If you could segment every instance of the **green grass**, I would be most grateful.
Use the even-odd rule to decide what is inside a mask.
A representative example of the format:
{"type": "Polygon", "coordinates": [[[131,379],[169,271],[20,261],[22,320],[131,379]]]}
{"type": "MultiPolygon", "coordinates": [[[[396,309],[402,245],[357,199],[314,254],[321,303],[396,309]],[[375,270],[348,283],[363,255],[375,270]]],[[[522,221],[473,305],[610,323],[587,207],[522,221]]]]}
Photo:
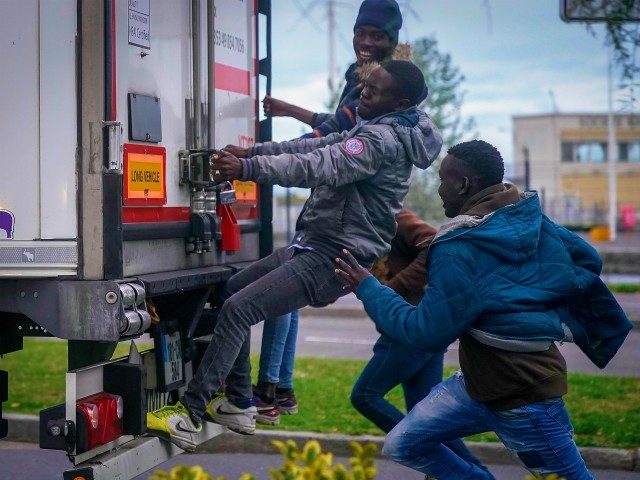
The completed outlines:
{"type": "Polygon", "coordinates": [[[632,283],[623,283],[621,284],[607,284],[607,286],[612,292],[621,293],[636,293],[640,292],[640,284],[632,283]]]}
{"type": "MultiPolygon", "coordinates": [[[[565,398],[576,433],[576,440],[579,445],[624,448],[640,448],[640,382],[640,378],[630,377],[607,377],[582,374],[569,374],[570,392],[565,398]]],[[[291,416],[283,416],[280,425],[274,428],[291,431],[310,431],[332,433],[382,435],[381,431],[355,411],[348,402],[351,387],[364,365],[365,361],[328,359],[296,358],[295,386],[300,405],[300,414],[291,416]]],[[[7,355],[0,362],[0,369],[9,371],[9,400],[3,405],[7,412],[36,413],[41,409],[64,401],[64,378],[66,370],[66,342],[25,339],[25,350],[7,355]]],[[[398,388],[389,393],[389,399],[398,406],[403,404],[401,392],[398,388]]],[[[470,439],[483,441],[498,441],[494,434],[481,434],[470,439]]],[[[121,345],[116,356],[122,355],[128,346],[121,345]]],[[[255,372],[257,358],[253,358],[255,372]]]]}
{"type": "MultiPolygon", "coordinates": [[[[6,355],[0,359],[0,370],[5,370],[9,372],[9,399],[4,405],[7,411],[36,414],[43,408],[59,404],[64,402],[65,382],[65,376],[67,369],[67,342],[47,339],[24,339],[24,350],[6,355]]],[[[124,342],[117,346],[114,359],[129,353],[129,342],[124,342]]]]}
{"type": "Polygon", "coordinates": [[[43,408],[63,403],[64,399],[67,352],[66,342],[34,339],[25,339],[23,350],[6,355],[0,359],[0,369],[9,371],[9,393],[8,400],[3,406],[6,411],[25,413],[36,413],[43,408]]]}

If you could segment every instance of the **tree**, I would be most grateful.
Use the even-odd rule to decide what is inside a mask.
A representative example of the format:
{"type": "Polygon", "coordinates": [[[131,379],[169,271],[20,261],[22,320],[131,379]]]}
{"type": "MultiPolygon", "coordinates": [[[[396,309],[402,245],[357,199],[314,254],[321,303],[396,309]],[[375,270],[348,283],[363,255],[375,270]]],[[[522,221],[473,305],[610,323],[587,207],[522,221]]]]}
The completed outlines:
{"type": "MultiPolygon", "coordinates": [[[[438,127],[442,135],[444,144],[443,150],[459,142],[464,138],[474,136],[475,122],[472,117],[463,118],[460,111],[466,93],[461,88],[465,78],[458,68],[452,64],[451,55],[438,52],[437,41],[434,37],[425,37],[417,40],[413,46],[413,61],[422,71],[429,89],[429,94],[426,100],[419,106],[426,111],[438,127]]],[[[441,201],[437,193],[439,182],[438,171],[440,162],[443,154],[428,170],[415,170],[412,179],[412,185],[405,201],[405,205],[429,222],[440,223],[444,217],[441,201]]]]}
{"type": "Polygon", "coordinates": [[[586,23],[589,31],[595,35],[595,31],[593,27],[595,23],[604,23],[607,44],[613,45],[615,63],[621,70],[622,87],[628,91],[628,98],[624,101],[633,109],[636,99],[633,88],[639,85],[637,80],[640,76],[640,65],[638,61],[640,41],[640,3],[636,0],[565,0],[563,18],[569,21],[582,21],[586,23]]]}

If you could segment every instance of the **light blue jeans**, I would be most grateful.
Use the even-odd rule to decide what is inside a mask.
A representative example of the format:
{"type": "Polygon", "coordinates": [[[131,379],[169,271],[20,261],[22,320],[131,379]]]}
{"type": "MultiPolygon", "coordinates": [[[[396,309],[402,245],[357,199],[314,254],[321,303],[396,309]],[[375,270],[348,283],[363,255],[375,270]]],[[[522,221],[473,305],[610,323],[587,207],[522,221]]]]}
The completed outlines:
{"type": "Polygon", "coordinates": [[[441,480],[452,479],[495,479],[490,473],[462,459],[442,444],[453,439],[488,431],[494,431],[509,450],[518,456],[529,471],[541,474],[556,473],[567,480],[594,480],[593,476],[587,469],[573,440],[573,429],[562,399],[556,398],[505,411],[493,411],[469,396],[466,390],[462,373],[458,372],[432,389],[431,393],[412,410],[386,437],[383,452],[397,462],[441,480]]]}
{"type": "Polygon", "coordinates": [[[293,374],[298,327],[299,313],[297,309],[287,314],[266,320],[264,324],[261,347],[258,378],[261,382],[275,383],[281,389],[293,389],[293,374]]]}
{"type": "MultiPolygon", "coordinates": [[[[444,351],[433,354],[414,350],[402,344],[397,343],[383,334],[375,344],[373,350],[374,354],[361,373],[354,386],[351,395],[351,403],[360,413],[385,432],[389,432],[406,416],[385,398],[386,394],[397,385],[402,385],[405,400],[406,410],[409,411],[424,398],[433,387],[442,382],[444,351]]],[[[481,465],[478,459],[467,449],[462,440],[456,439],[444,443],[448,448],[468,462],[481,465]]]]}

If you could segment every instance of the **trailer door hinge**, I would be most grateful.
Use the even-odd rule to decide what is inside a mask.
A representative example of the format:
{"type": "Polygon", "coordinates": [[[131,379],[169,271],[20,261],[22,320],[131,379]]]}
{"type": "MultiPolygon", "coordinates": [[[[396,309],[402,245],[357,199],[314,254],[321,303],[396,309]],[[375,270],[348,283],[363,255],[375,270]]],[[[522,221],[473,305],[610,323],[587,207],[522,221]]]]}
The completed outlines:
{"type": "Polygon", "coordinates": [[[105,173],[118,174],[123,174],[123,154],[122,131],[121,121],[102,121],[102,125],[105,127],[107,135],[107,143],[108,147],[107,164],[105,168],[105,173]]]}

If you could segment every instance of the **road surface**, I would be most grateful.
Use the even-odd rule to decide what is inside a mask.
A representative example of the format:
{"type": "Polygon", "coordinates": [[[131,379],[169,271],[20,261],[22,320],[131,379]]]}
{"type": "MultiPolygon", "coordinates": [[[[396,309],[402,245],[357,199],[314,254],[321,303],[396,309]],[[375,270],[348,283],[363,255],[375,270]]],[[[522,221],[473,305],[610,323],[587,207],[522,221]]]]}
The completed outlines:
{"type": "MultiPolygon", "coordinates": [[[[63,452],[38,449],[36,445],[0,441],[0,479],[5,480],[21,480],[25,479],[42,480],[62,480],[62,472],[71,466],[63,452]]],[[[230,480],[237,480],[242,473],[251,472],[260,480],[270,479],[268,472],[269,467],[280,467],[283,458],[278,455],[256,454],[184,454],[173,458],[158,467],[166,471],[179,464],[200,465],[215,477],[219,475],[225,476],[230,480]]],[[[376,462],[379,472],[377,480],[423,480],[423,475],[387,460],[377,459],[376,462]]],[[[528,472],[518,465],[487,465],[497,480],[523,480],[528,472]]],[[[593,470],[594,474],[598,480],[639,480],[640,472],[634,472],[611,470],[593,470]]],[[[148,472],[135,478],[135,480],[146,480],[152,472],[148,472]]],[[[347,463],[345,458],[335,458],[334,463],[347,463]]]]}
{"type": "MultiPolygon", "coordinates": [[[[322,316],[322,309],[318,309],[317,316],[303,315],[300,319],[297,347],[297,356],[360,359],[370,359],[372,352],[372,347],[379,335],[370,319],[349,317],[342,318],[322,316]]],[[[640,376],[640,329],[633,329],[617,355],[603,371],[591,363],[578,347],[573,344],[560,345],[560,349],[566,359],[569,371],[605,375],[640,376]]],[[[457,341],[449,347],[445,359],[445,366],[458,366],[457,341]]],[[[252,327],[252,352],[259,352],[261,339],[262,324],[252,327]]]]}

